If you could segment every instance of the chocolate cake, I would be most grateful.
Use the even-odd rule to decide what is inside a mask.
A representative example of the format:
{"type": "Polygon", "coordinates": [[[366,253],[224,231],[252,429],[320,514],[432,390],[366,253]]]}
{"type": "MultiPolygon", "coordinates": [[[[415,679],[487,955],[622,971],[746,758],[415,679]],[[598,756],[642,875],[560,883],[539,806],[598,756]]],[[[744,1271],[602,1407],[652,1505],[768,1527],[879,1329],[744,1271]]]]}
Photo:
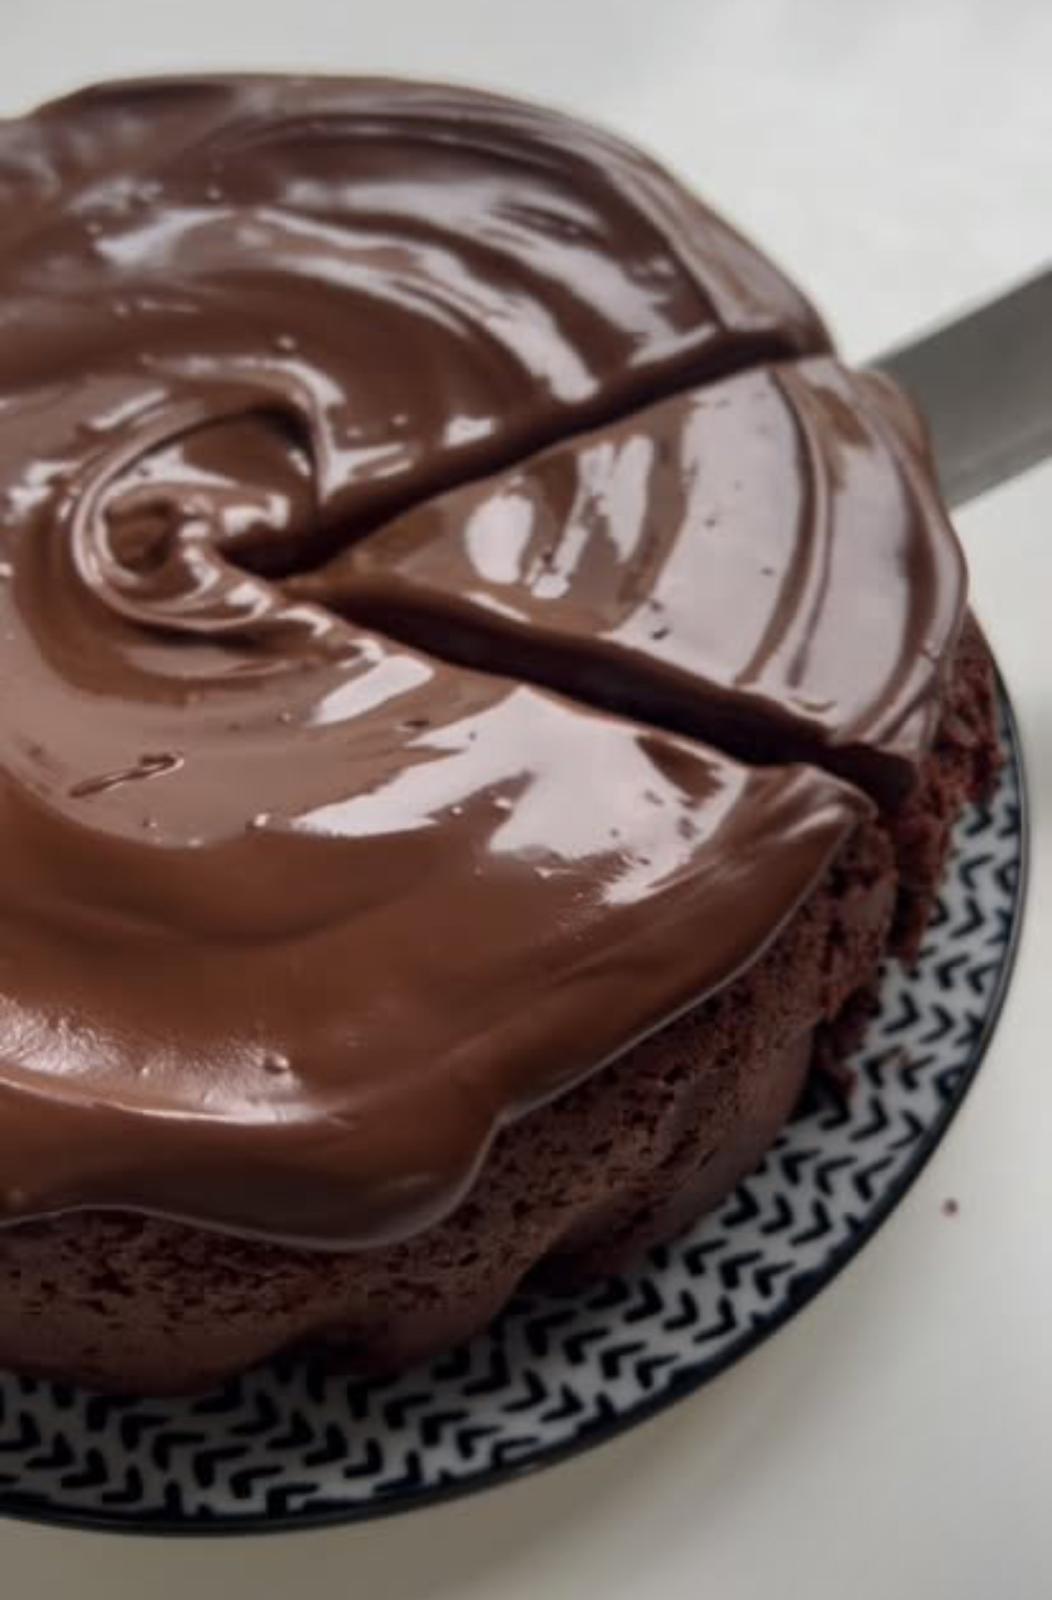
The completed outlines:
{"type": "Polygon", "coordinates": [[[854,1040],[883,956],[918,950],[959,810],[986,789],[998,762],[990,658],[967,608],[964,563],[938,495],[921,420],[887,379],[840,365],[817,313],[759,253],[644,155],[570,118],[481,93],[381,80],[205,78],[102,85],[0,126],[0,660],[0,1364],[122,1391],[188,1391],[306,1340],[367,1371],[396,1369],[483,1326],[526,1277],[567,1288],[614,1270],[718,1201],[758,1160],[793,1109],[808,1072],[854,1040]]]}

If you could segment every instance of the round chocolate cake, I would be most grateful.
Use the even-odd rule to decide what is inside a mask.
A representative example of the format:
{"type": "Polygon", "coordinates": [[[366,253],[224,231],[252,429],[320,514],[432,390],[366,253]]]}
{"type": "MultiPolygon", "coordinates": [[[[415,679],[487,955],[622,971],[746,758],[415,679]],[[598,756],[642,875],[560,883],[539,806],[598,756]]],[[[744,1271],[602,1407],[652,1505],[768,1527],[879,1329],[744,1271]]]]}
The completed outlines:
{"type": "Polygon", "coordinates": [[[858,1034],[882,957],[917,952],[960,807],[983,792],[997,764],[990,659],[967,610],[964,563],[935,486],[922,423],[889,380],[840,365],[817,314],[769,262],[651,161],[614,138],[560,115],[480,93],[378,80],[208,78],[102,85],[0,126],[0,1222],[0,1364],[125,1391],[193,1390],[299,1341],[326,1344],[363,1370],[392,1369],[473,1332],[531,1275],[567,1288],[613,1269],[714,1204],[754,1166],[792,1110],[809,1069],[833,1062],[858,1034]]]}

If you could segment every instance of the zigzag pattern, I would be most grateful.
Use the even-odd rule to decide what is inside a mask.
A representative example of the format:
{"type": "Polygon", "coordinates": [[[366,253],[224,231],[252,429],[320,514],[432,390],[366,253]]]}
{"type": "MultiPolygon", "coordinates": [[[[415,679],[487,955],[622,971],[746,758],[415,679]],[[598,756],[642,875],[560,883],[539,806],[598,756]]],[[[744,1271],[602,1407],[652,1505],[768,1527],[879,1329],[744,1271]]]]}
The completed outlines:
{"type": "Polygon", "coordinates": [[[1018,918],[1021,853],[1019,772],[1014,762],[1005,770],[992,808],[961,820],[951,872],[920,963],[913,973],[887,972],[880,1011],[856,1063],[857,1089],[848,1101],[821,1095],[782,1135],[763,1166],[713,1215],[676,1243],[656,1249],[642,1268],[575,1301],[524,1298],[477,1340],[424,1369],[378,1384],[327,1375],[319,1365],[284,1358],[198,1400],[161,1403],[87,1395],[67,1386],[0,1377],[0,1504],[39,1516],[93,1516],[104,1523],[212,1526],[232,1518],[248,1526],[356,1515],[484,1480],[606,1432],[663,1396],[698,1383],[727,1365],[832,1276],[904,1189],[945,1128],[975,1067],[1006,970],[1012,932],[1018,918]]]}

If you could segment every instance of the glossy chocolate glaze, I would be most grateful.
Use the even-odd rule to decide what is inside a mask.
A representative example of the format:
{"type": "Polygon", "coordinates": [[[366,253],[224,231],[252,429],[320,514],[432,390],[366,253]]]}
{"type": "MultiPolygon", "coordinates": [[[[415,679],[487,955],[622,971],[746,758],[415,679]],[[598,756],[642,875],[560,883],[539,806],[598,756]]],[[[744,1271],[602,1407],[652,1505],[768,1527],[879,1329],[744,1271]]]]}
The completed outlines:
{"type": "MultiPolygon", "coordinates": [[[[226,418],[230,387],[241,392],[234,412],[270,411],[312,457],[311,499],[294,529],[305,541],[261,558],[302,563],[328,535],[338,544],[384,512],[680,384],[754,359],[825,347],[826,333],[808,304],[756,251],[653,164],[614,138],[559,115],[478,93],[394,82],[256,78],[159,81],[90,89],[0,129],[0,305],[3,309],[4,392],[33,393],[94,381],[75,401],[79,424],[119,440],[150,418],[168,439],[226,418]]],[[[243,475],[242,432],[205,442],[209,467],[243,475]]],[[[244,546],[271,532],[266,517],[239,529],[244,546]]]]}
{"type": "Polygon", "coordinates": [[[498,1124],[558,1092],[748,964],[809,890],[865,808],[860,796],[809,768],[751,771],[682,742],[562,702],[540,691],[451,668],[361,634],[342,659],[208,691],[208,706],[114,702],[112,720],[85,709],[91,690],[68,696],[81,710],[92,771],[68,726],[5,782],[0,812],[3,935],[10,957],[0,1007],[0,1161],[9,1213],[26,1214],[77,1204],[123,1204],[304,1242],[342,1244],[390,1239],[428,1224],[462,1193],[498,1124]]]}
{"type": "Polygon", "coordinates": [[[617,424],[567,441],[502,474],[428,501],[296,585],[295,592],[378,622],[397,615],[402,630],[463,660],[482,660],[703,737],[753,759],[820,759],[891,800],[906,794],[932,737],[940,679],[960,626],[967,586],[963,558],[936,491],[920,420],[889,380],[821,358],[746,373],[656,404],[617,424]]]}
{"type": "Polygon", "coordinates": [[[9,1219],[91,1204],[128,1207],[328,1247],[392,1239],[422,1227],[457,1201],[499,1124],[564,1089],[753,961],[816,882],[868,804],[847,785],[806,767],[750,771],[701,747],[421,653],[320,605],[296,574],[369,534],[383,518],[542,446],[729,368],[824,347],[822,328],[803,300],[748,246],[641,156],[564,118],[468,92],[386,83],[268,79],[130,84],[91,90],[0,128],[0,928],[0,1169],[9,1219]]]}

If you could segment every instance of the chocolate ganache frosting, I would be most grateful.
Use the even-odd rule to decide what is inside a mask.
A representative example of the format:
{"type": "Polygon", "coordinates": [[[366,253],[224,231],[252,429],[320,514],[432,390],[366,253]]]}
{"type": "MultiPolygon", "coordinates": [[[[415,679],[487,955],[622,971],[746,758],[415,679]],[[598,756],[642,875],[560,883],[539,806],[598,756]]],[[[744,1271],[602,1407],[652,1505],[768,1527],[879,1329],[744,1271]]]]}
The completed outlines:
{"type": "Polygon", "coordinates": [[[797,359],[828,348],[813,311],[764,259],[642,155],[569,119],[481,94],[388,82],[273,79],[134,82],[92,89],[0,127],[0,1171],[8,1220],[87,1206],[119,1206],[326,1248],[375,1243],[418,1231],[456,1204],[501,1124],[559,1093],[740,972],[767,947],[871,805],[856,788],[811,765],[751,766],[651,723],[706,731],[681,705],[733,694],[773,728],[798,719],[896,760],[928,736],[936,674],[962,602],[954,541],[925,489],[920,445],[877,383],[797,359]],[[869,584],[878,639],[857,658],[836,641],[840,607],[855,638],[869,584]],[[587,663],[611,668],[613,715],[599,707],[587,663]]]}
{"type": "Polygon", "coordinates": [[[483,660],[719,743],[753,759],[820,759],[891,801],[906,795],[933,736],[939,685],[960,625],[967,582],[963,559],[938,497],[923,431],[905,397],[877,373],[853,373],[824,357],[753,370],[647,407],[618,423],[552,447],[509,470],[424,503],[295,585],[295,591],[375,623],[394,617],[421,642],[437,637],[467,661],[483,660]]]}

